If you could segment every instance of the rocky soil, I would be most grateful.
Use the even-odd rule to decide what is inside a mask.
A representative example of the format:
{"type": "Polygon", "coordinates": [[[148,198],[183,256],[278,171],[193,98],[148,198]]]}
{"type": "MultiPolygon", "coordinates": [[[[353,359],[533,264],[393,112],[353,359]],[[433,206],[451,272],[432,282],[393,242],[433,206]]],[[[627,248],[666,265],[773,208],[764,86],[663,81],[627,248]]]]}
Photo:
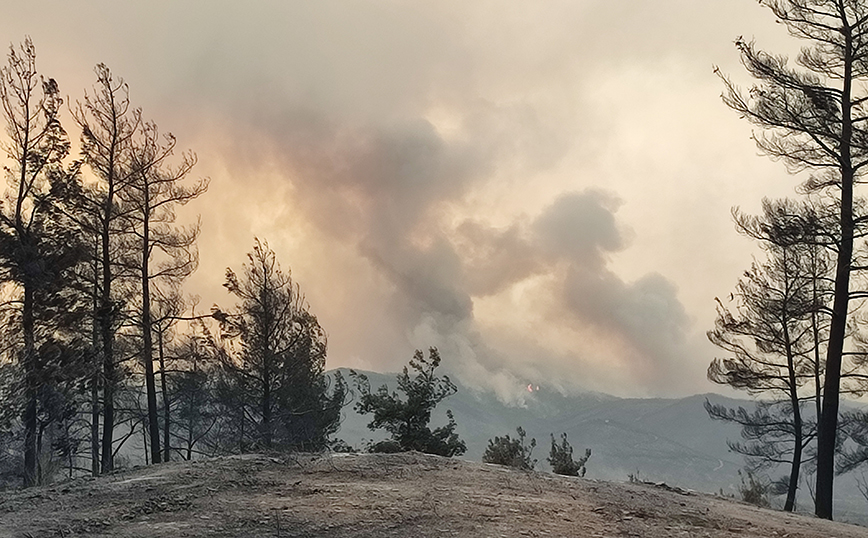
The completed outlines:
{"type": "Polygon", "coordinates": [[[722,498],[680,490],[666,485],[613,483],[518,471],[497,466],[412,453],[391,455],[277,456],[255,455],[163,464],[120,472],[95,479],[80,479],[53,486],[0,494],[0,537],[33,538],[83,536],[139,537],[145,538],[194,536],[287,538],[292,537],[567,537],[709,537],[868,538],[868,529],[763,509],[722,498]]]}

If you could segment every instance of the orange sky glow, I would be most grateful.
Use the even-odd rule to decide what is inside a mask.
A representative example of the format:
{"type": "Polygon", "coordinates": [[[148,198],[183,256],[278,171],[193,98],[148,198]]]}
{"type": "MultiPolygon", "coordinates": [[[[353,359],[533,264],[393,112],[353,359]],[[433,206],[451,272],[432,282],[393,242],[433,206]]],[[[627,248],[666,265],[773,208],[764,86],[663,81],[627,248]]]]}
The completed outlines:
{"type": "Polygon", "coordinates": [[[653,2],[481,0],[262,1],[53,2],[33,0],[5,6],[0,29],[4,43],[18,43],[29,34],[37,47],[39,71],[55,79],[72,102],[94,83],[93,66],[101,61],[129,83],[132,103],[200,158],[193,175],[211,178],[210,192],[181,211],[185,220],[201,214],[200,267],[185,289],[201,297],[200,308],[232,303],[222,284],[225,267],[239,268],[255,236],[267,240],[298,283],[329,335],[329,366],[395,371],[419,348],[438,346],[447,369],[462,382],[519,403],[536,389],[591,389],[627,396],[674,395],[720,390],[705,379],[705,370],[716,351],[704,338],[714,319],[714,296],[726,297],[757,250],[735,232],[729,212],[734,205],[755,213],[763,196],[793,196],[798,180],[756,153],[750,127],[722,104],[714,64],[744,86],[750,85],[732,42],[738,35],[755,36],[759,45],[775,52],[792,52],[797,45],[755,0],[657,0],[653,2]]]}

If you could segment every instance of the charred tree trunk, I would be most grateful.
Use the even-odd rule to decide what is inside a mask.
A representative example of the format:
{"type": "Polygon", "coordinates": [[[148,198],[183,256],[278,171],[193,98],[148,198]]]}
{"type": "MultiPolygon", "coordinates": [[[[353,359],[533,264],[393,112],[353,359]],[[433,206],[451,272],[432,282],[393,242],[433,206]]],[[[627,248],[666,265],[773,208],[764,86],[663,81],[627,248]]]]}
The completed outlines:
{"type": "MultiPolygon", "coordinates": [[[[113,197],[113,182],[109,182],[109,190],[104,203],[103,218],[101,234],[101,255],[102,285],[100,307],[98,314],[101,344],[103,375],[103,431],[101,452],[102,458],[101,466],[103,473],[113,471],[114,401],[114,392],[116,381],[115,365],[113,353],[114,333],[113,323],[114,309],[111,293],[113,277],[111,264],[110,245],[111,232],[110,227],[110,217],[112,213],[113,197]]],[[[113,167],[115,163],[111,162],[109,166],[113,167]]]]}
{"type": "Polygon", "coordinates": [[[91,379],[91,429],[90,433],[91,443],[91,472],[93,476],[98,476],[100,472],[100,453],[99,430],[100,419],[99,396],[99,374],[95,373],[91,379]]]}
{"type": "MultiPolygon", "coordinates": [[[[92,364],[94,371],[91,377],[91,456],[91,474],[97,477],[100,473],[100,438],[99,434],[100,418],[100,407],[99,403],[101,383],[100,366],[97,360],[99,356],[97,352],[100,348],[100,329],[98,321],[94,315],[92,319],[92,347],[93,351],[92,364]]],[[[92,266],[93,275],[92,288],[92,309],[94,313],[98,312],[99,306],[98,284],[99,280],[99,266],[95,257],[92,266]]]]}
{"type": "Polygon", "coordinates": [[[853,77],[853,34],[842,8],[842,30],[844,34],[843,83],[841,99],[840,171],[841,175],[840,194],[840,242],[837,261],[830,335],[826,359],[822,414],[819,419],[820,427],[817,443],[817,475],[815,513],[820,518],[833,519],[833,489],[842,360],[849,305],[854,236],[854,218],[853,211],[855,174],[851,160],[851,145],[853,130],[851,111],[853,106],[851,101],[853,77]]]}
{"type": "Polygon", "coordinates": [[[37,428],[38,384],[34,333],[34,301],[32,284],[25,284],[22,318],[22,325],[24,340],[23,361],[24,365],[26,405],[24,415],[25,441],[24,460],[24,486],[29,487],[38,484],[37,461],[38,457],[37,440],[37,428]]]}
{"type": "MultiPolygon", "coordinates": [[[[159,438],[159,425],[158,421],[154,370],[153,365],[153,352],[152,329],[150,309],[150,285],[149,263],[150,253],[149,222],[145,217],[143,224],[143,234],[141,270],[142,300],[141,322],[142,338],[142,361],[144,365],[147,397],[148,419],[148,428],[150,441],[151,463],[161,463],[161,446],[159,438]]],[[[149,214],[149,208],[145,199],[146,207],[145,215],[149,214]]]]}
{"type": "Polygon", "coordinates": [[[160,376],[163,405],[163,461],[169,462],[171,450],[170,443],[170,436],[171,412],[167,386],[167,382],[164,351],[163,331],[161,327],[158,331],[158,355],[160,371],[160,376]]]}
{"type": "Polygon", "coordinates": [[[842,359],[849,305],[849,288],[853,249],[854,226],[852,209],[853,199],[853,172],[845,169],[842,175],[841,213],[840,219],[841,237],[836,270],[835,291],[829,341],[826,359],[822,413],[818,422],[819,429],[817,441],[817,475],[815,512],[818,517],[832,520],[834,466],[839,408],[842,359]]]}

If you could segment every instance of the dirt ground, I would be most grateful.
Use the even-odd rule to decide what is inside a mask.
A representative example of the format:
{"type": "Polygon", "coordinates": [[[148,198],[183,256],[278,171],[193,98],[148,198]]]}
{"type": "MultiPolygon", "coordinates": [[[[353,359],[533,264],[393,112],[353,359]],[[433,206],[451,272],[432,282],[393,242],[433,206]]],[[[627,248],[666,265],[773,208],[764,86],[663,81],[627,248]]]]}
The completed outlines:
{"type": "Polygon", "coordinates": [[[554,537],[709,537],[868,538],[868,529],[763,509],[717,497],[683,491],[663,485],[612,483],[513,470],[497,466],[412,453],[391,455],[272,456],[254,455],[165,464],[126,471],[95,479],[80,479],[53,486],[0,494],[0,537],[33,538],[79,536],[140,537],[144,538],[193,536],[286,538],[293,537],[554,537]]]}

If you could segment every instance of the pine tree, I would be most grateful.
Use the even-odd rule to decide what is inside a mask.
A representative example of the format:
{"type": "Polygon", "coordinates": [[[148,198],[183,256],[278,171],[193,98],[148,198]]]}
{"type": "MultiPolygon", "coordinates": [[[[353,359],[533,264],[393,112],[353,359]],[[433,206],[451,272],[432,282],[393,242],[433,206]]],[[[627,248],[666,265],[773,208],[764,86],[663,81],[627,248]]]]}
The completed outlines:
{"type": "Polygon", "coordinates": [[[412,379],[407,366],[397,377],[398,389],[405,394],[403,398],[396,392],[390,392],[385,384],[373,393],[366,375],[351,372],[360,397],[355,407],[360,414],[374,414],[368,426],[371,430],[384,429],[391,434],[393,443],[402,451],[413,450],[450,457],[463,454],[466,450],[466,445],[455,432],[456,424],[451,411],[447,411],[448,424],[431,430],[429,426],[432,411],[440,402],[457,392],[457,388],[447,376],[439,377],[434,374],[441,361],[438,350],[432,346],[426,359],[421,350],[417,350],[408,365],[416,373],[412,379]]]}
{"type": "Polygon", "coordinates": [[[760,0],[794,36],[808,42],[797,57],[798,69],[788,65],[786,58],[761,51],[753,43],[740,38],[736,42],[744,65],[758,83],[747,93],[740,91],[728,78],[722,77],[725,85],[724,102],[749,121],[761,127],[764,131],[755,136],[759,149],[773,158],[783,160],[792,173],[809,169],[814,172],[803,185],[804,191],[828,194],[836,213],[836,227],[829,236],[835,239],[834,250],[836,254],[831,318],[825,355],[822,408],[818,422],[815,514],[820,517],[831,519],[842,367],[851,299],[859,296],[850,290],[851,274],[860,267],[854,263],[854,240],[864,233],[861,228],[865,220],[857,214],[855,187],[860,183],[868,160],[868,99],[864,82],[868,77],[868,6],[862,0],[760,0]]]}
{"type": "Polygon", "coordinates": [[[267,244],[257,239],[240,276],[228,268],[224,286],[240,301],[232,313],[215,310],[213,316],[220,320],[222,337],[231,344],[220,353],[224,374],[218,390],[229,413],[237,413],[236,428],[239,447],[256,446],[267,448],[278,446],[294,449],[318,449],[326,446],[330,434],[336,431],[347,389],[340,378],[329,394],[324,374],[328,338],[289,273],[282,271],[274,253],[267,244]],[[253,428],[245,427],[249,420],[253,428]]]}
{"type": "Polygon", "coordinates": [[[15,401],[22,404],[24,435],[24,485],[29,486],[39,482],[38,458],[41,451],[41,433],[45,427],[63,415],[67,389],[81,373],[80,349],[73,330],[79,297],[69,281],[81,256],[80,239],[76,229],[59,208],[63,201],[54,185],[77,179],[77,169],[65,169],[64,162],[71,146],[58,117],[62,101],[57,83],[52,79],[45,80],[37,73],[35,48],[28,37],[20,47],[10,47],[7,64],[0,72],[0,95],[9,141],[4,145],[12,166],[5,167],[10,194],[0,211],[0,277],[20,308],[11,311],[5,324],[7,347],[17,354],[20,380],[15,401]]]}
{"type": "Polygon", "coordinates": [[[718,315],[714,329],[708,332],[709,340],[725,352],[727,356],[714,359],[707,370],[711,381],[769,399],[750,412],[743,408],[733,409],[707,402],[705,407],[712,418],[741,424],[745,443],[730,443],[731,449],[746,456],[753,470],[785,463],[790,467],[784,510],[793,511],[804,451],[816,436],[815,425],[804,417],[803,405],[810,400],[819,401],[816,382],[821,373],[817,355],[823,342],[818,335],[825,334],[824,307],[830,293],[827,255],[818,240],[825,232],[813,208],[786,200],[774,201],[764,200],[762,217],[749,217],[736,212],[736,223],[741,232],[760,241],[767,258],[763,263],[754,263],[739,282],[732,297],[733,309],[718,301],[718,315]]]}

